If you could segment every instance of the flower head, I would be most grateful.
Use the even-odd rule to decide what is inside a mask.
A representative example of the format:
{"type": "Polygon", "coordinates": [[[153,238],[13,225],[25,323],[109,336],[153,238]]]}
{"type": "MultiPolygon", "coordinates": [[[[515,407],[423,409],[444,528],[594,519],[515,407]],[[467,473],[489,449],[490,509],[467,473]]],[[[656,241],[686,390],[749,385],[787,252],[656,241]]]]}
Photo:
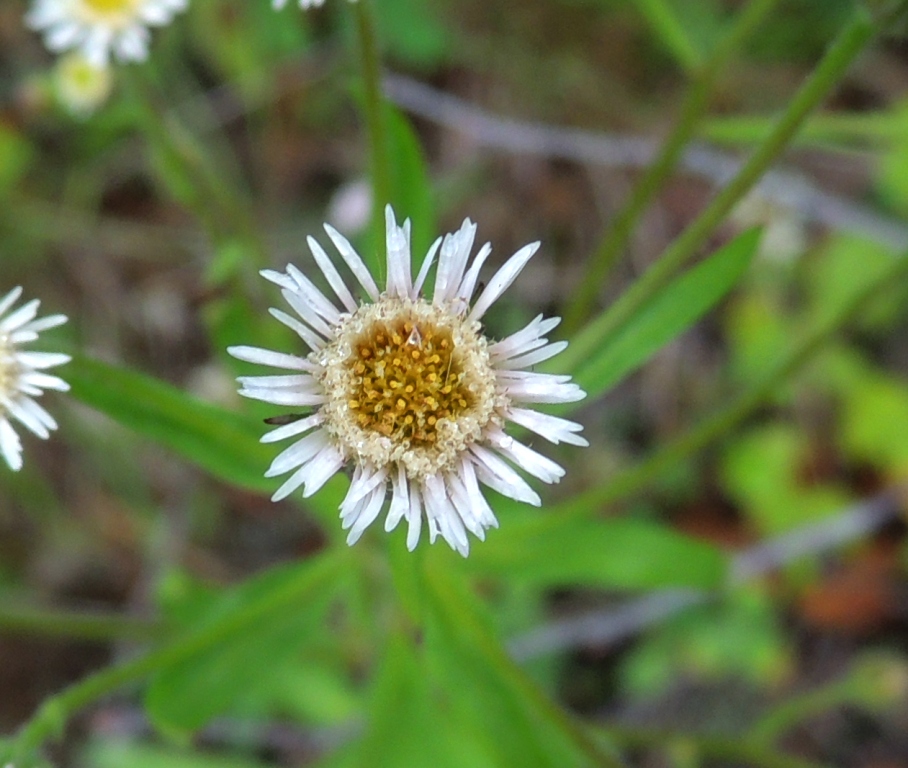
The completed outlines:
{"type": "Polygon", "coordinates": [[[26,17],[26,23],[33,29],[44,32],[47,47],[55,52],[79,48],[90,63],[97,67],[107,66],[111,52],[119,61],[140,61],[147,58],[149,32],[147,27],[165,25],[170,22],[174,14],[187,8],[188,0],[33,0],[33,5],[26,17]]]}
{"type": "Polygon", "coordinates": [[[37,339],[40,332],[65,323],[67,318],[61,314],[35,319],[40,301],[33,299],[7,315],[22,293],[21,287],[16,287],[0,300],[0,451],[7,463],[16,472],[22,467],[20,440],[10,421],[15,419],[39,437],[46,439],[51,431],[57,428],[55,420],[34,398],[41,396],[46,389],[65,391],[70,388],[61,378],[43,372],[49,368],[68,362],[71,358],[66,354],[28,351],[19,347],[37,339]]]}
{"type": "Polygon", "coordinates": [[[410,221],[399,227],[389,206],[386,210],[388,282],[382,292],[359,255],[343,236],[326,224],[328,236],[367,297],[358,302],[322,246],[310,236],[307,244],[341,308],[291,264],[284,273],[267,270],[261,274],[280,287],[295,316],[273,308],[272,315],[297,333],[311,351],[305,356],[242,346],[228,349],[235,358],[293,372],[283,375],[240,377],[242,395],[274,404],[314,409],[263,436],[263,443],[303,436],[277,456],[265,476],[291,475],[272,497],[277,501],[301,487],[306,498],[346,465],[352,466],[352,483],[339,511],[351,545],[379,515],[390,487],[391,499],[384,526],[390,532],[404,517],[408,524],[407,548],[416,548],[425,515],[432,543],[439,534],[459,553],[468,554],[467,530],[479,538],[498,522],[479,488],[482,483],[509,497],[539,506],[540,498],[511,464],[547,483],[558,482],[565,470],[504,431],[510,421],[551,441],[585,445],[578,424],[524,407],[529,404],[573,402],[586,395],[569,377],[524,370],[563,351],[568,342],[548,343],[546,336],[560,321],[538,316],[523,329],[497,342],[484,336],[480,320],[496,299],[508,288],[538,248],[538,243],[527,245],[511,256],[473,300],[481,268],[492,249],[487,243],[469,263],[477,227],[467,218],[458,232],[439,238],[428,252],[414,281],[411,274],[410,221]],[[437,271],[431,295],[423,286],[437,255],[437,271]]]}
{"type": "Polygon", "coordinates": [[[55,67],[53,80],[57,96],[61,104],[74,116],[80,118],[87,118],[108,99],[113,87],[113,74],[110,68],[91,64],[80,51],[73,51],[59,58],[55,67]]]}

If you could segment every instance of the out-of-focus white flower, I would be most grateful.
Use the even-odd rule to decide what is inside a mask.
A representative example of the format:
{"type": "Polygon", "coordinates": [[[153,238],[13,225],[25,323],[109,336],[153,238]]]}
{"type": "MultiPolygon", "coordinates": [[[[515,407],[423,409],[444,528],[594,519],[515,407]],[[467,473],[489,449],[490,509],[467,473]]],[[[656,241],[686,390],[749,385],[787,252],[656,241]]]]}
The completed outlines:
{"type": "Polygon", "coordinates": [[[586,394],[566,376],[534,372],[529,369],[565,349],[567,341],[549,343],[546,336],[561,319],[537,317],[523,329],[497,342],[484,336],[480,321],[493,302],[508,288],[538,248],[538,242],[522,247],[496,272],[474,300],[480,270],[492,248],[487,243],[470,262],[476,227],[468,218],[458,232],[439,238],[428,252],[414,281],[411,271],[410,221],[398,226],[390,206],[386,210],[387,244],[387,284],[382,292],[353,246],[329,224],[325,231],[367,298],[357,301],[324,249],[310,236],[307,242],[340,307],[291,264],[284,273],[266,270],[262,276],[278,285],[296,317],[274,308],[271,314],[298,334],[311,351],[305,356],[242,346],[227,350],[238,359],[290,371],[282,375],[240,377],[241,395],[279,405],[313,410],[293,417],[263,437],[263,443],[304,435],[276,457],[265,476],[291,475],[272,497],[278,501],[301,487],[308,498],[344,466],[352,466],[352,482],[339,511],[351,545],[378,516],[392,492],[384,529],[391,531],[405,517],[408,523],[407,547],[417,546],[424,517],[433,543],[439,533],[458,553],[468,554],[467,530],[479,538],[498,522],[479,488],[482,483],[513,499],[539,505],[540,498],[512,465],[547,483],[559,482],[565,470],[504,431],[510,421],[556,443],[586,444],[579,424],[525,407],[535,403],[566,403],[582,399],[586,394]],[[423,289],[435,256],[439,255],[433,291],[423,289]]]}
{"type": "Polygon", "coordinates": [[[40,301],[33,300],[10,312],[23,290],[18,286],[0,299],[0,453],[15,472],[22,467],[20,440],[12,425],[11,420],[17,421],[39,437],[46,439],[57,426],[55,420],[35,399],[48,389],[66,391],[70,388],[64,380],[43,371],[70,361],[68,354],[29,351],[21,347],[37,339],[41,331],[63,324],[68,320],[64,315],[58,314],[36,319],[40,301]]]}
{"type": "Polygon", "coordinates": [[[120,61],[140,61],[147,58],[149,34],[148,27],[167,25],[176,13],[186,8],[189,0],[33,0],[32,6],[26,16],[28,27],[43,32],[47,47],[54,52],[76,49],[81,50],[86,59],[96,67],[107,66],[111,54],[120,61]]]}
{"type": "Polygon", "coordinates": [[[54,69],[53,80],[55,91],[59,102],[73,115],[80,118],[88,117],[107,101],[113,88],[113,74],[109,67],[97,66],[89,61],[81,51],[73,51],[59,58],[54,69]]]}
{"type": "Polygon", "coordinates": [[[330,201],[326,215],[328,222],[338,229],[354,234],[364,230],[369,222],[373,201],[371,184],[365,179],[359,179],[343,185],[337,189],[330,201]]]}
{"type": "Polygon", "coordinates": [[[731,213],[731,220],[742,229],[754,226],[763,226],[764,230],[760,241],[759,252],[761,257],[771,261],[786,263],[799,258],[808,247],[808,234],[805,221],[798,213],[766,197],[758,192],[751,192],[740,201],[731,213]]]}

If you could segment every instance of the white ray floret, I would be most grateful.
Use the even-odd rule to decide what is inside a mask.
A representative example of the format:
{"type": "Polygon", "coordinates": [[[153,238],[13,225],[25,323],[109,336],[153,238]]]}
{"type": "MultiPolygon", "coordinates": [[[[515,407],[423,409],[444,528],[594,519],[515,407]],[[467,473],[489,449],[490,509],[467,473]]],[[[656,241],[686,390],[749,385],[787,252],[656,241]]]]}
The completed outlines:
{"type": "Polygon", "coordinates": [[[149,27],[169,24],[176,13],[185,10],[189,0],[34,0],[26,16],[26,22],[29,27],[43,33],[47,47],[52,51],[79,50],[90,64],[96,67],[106,67],[112,56],[121,62],[146,60],[148,53],[149,27]]]}
{"type": "Polygon", "coordinates": [[[386,509],[384,528],[390,532],[406,519],[408,549],[416,547],[425,524],[431,543],[440,535],[455,551],[468,555],[470,533],[481,540],[498,522],[481,489],[482,484],[512,499],[539,506],[542,500],[518,470],[546,483],[557,483],[565,473],[561,466],[505,431],[511,422],[552,442],[586,446],[579,424],[524,407],[534,403],[566,403],[580,400],[585,394],[569,377],[525,370],[560,353],[568,343],[547,340],[560,319],[536,317],[524,328],[497,342],[484,337],[479,320],[521,272],[540,244],[526,245],[505,261],[473,301],[481,269],[492,249],[487,243],[471,258],[477,227],[468,218],[458,231],[437,240],[426,255],[414,281],[411,263],[411,226],[409,220],[399,226],[390,207],[386,208],[386,283],[382,292],[362,258],[344,236],[326,224],[327,235],[357,286],[353,290],[321,244],[309,237],[307,244],[330,290],[330,298],[292,264],[283,273],[265,269],[261,275],[278,286],[293,314],[272,308],[271,314],[294,331],[309,349],[306,357],[241,345],[227,350],[238,359],[287,372],[239,378],[242,395],[273,404],[312,408],[264,435],[262,442],[295,441],[275,458],[265,476],[289,476],[272,497],[277,501],[300,489],[307,498],[345,466],[352,468],[351,484],[340,506],[341,523],[353,545],[386,509]],[[431,290],[424,288],[433,265],[437,273],[431,290]]]}
{"type": "Polygon", "coordinates": [[[17,287],[0,299],[0,452],[10,468],[17,472],[22,466],[22,447],[20,439],[12,424],[17,422],[42,439],[47,439],[52,431],[58,428],[56,421],[35,399],[43,394],[45,390],[67,391],[70,387],[62,379],[44,371],[70,361],[70,356],[60,353],[28,351],[21,346],[37,339],[41,331],[63,324],[68,319],[63,315],[53,315],[42,318],[36,318],[40,302],[34,299],[10,312],[22,293],[21,287],[17,287]]]}

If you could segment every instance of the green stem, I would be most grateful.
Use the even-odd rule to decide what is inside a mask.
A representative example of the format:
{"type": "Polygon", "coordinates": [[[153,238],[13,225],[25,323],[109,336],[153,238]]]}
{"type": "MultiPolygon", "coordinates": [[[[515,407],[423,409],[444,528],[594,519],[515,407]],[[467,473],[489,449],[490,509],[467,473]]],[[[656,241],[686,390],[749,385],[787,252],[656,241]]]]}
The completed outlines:
{"type": "Polygon", "coordinates": [[[140,68],[130,68],[125,71],[127,84],[138,112],[138,126],[151,147],[157,152],[160,163],[169,168],[164,179],[173,195],[202,222],[215,245],[220,246],[233,242],[241,243],[253,264],[260,268],[268,265],[267,250],[250,213],[252,205],[239,190],[239,184],[232,174],[225,172],[211,156],[211,152],[197,139],[167,106],[166,97],[160,92],[150,72],[140,68]]]}
{"type": "Polygon", "coordinates": [[[767,373],[723,408],[704,419],[687,432],[664,446],[638,465],[617,475],[607,483],[584,492],[552,510],[551,519],[563,522],[565,514],[577,518],[585,518],[597,514],[603,506],[630,495],[649,485],[667,469],[683,461],[710,443],[731,430],[765,401],[792,373],[800,368],[819,351],[830,337],[868,304],[880,292],[908,277],[908,252],[895,258],[891,267],[869,283],[836,311],[818,320],[776,363],[767,373]]]}
{"type": "MultiPolygon", "coordinates": [[[[384,207],[391,202],[391,181],[386,120],[386,109],[381,88],[381,65],[373,10],[371,0],[360,0],[356,4],[356,17],[360,54],[361,71],[364,89],[363,98],[369,138],[373,201],[372,232],[375,245],[381,244],[384,230],[384,207]]],[[[379,255],[384,249],[373,246],[363,257],[373,274],[382,276],[385,266],[379,255]]]]}
{"type": "Polygon", "coordinates": [[[51,610],[0,603],[0,633],[19,633],[102,641],[123,639],[136,640],[150,640],[162,636],[166,631],[166,625],[159,621],[108,614],[70,611],[51,610]]]}
{"type": "Polygon", "coordinates": [[[855,688],[854,682],[849,676],[781,703],[773,708],[753,726],[749,729],[747,737],[749,741],[769,746],[790,728],[816,714],[854,700],[855,688]]]}
{"type": "Polygon", "coordinates": [[[784,755],[765,746],[739,737],[698,734],[685,731],[629,727],[609,725],[601,728],[601,733],[607,738],[626,748],[651,749],[657,746],[668,746],[675,744],[688,746],[698,753],[713,759],[740,762],[763,768],[819,768],[818,764],[798,758],[784,755]]]}
{"type": "Polygon", "coordinates": [[[716,81],[729,60],[741,44],[779,0],[751,0],[743,11],[739,14],[733,27],[716,47],[710,57],[700,69],[681,106],[681,113],[669,137],[637,183],[629,199],[617,215],[592,258],[588,269],[565,313],[564,333],[570,337],[585,318],[606,277],[644,211],[675,170],[686,145],[698,127],[708,105],[708,101],[716,81]]]}
{"type": "Polygon", "coordinates": [[[306,594],[323,589],[346,567],[347,561],[342,551],[336,556],[324,555],[319,563],[312,563],[312,568],[302,569],[297,580],[289,581],[245,607],[202,629],[182,637],[146,654],[100,671],[45,700],[31,719],[24,724],[14,739],[6,748],[0,747],[0,765],[17,764],[32,756],[46,740],[59,732],[71,716],[84,707],[119,688],[136,683],[158,671],[185,661],[226,641],[283,608],[290,609],[306,594]]]}
{"type": "Polygon", "coordinates": [[[817,67],[792,100],[788,108],[764,142],[757,148],[731,182],[720,191],[700,215],[664,252],[658,261],[617,300],[610,309],[586,326],[558,360],[571,371],[632,318],[697,252],[717,226],[776,159],[810,113],[836,84],[850,64],[871,38],[875,30],[873,19],[860,8],[834,41],[817,67]]]}

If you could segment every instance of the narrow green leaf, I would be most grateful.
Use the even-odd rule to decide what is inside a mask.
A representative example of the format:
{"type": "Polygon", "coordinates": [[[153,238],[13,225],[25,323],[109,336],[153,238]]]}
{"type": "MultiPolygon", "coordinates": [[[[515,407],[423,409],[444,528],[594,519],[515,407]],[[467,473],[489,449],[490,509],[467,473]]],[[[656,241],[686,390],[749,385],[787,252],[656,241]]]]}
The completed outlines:
{"type": "Polygon", "coordinates": [[[264,478],[263,474],[274,455],[274,449],[259,443],[264,428],[252,419],[191,397],[169,384],[146,375],[81,356],[75,356],[66,367],[66,378],[72,388],[73,396],[139,434],[163,445],[229,483],[254,490],[270,492],[274,490],[274,481],[264,478]]]}
{"type": "MultiPolygon", "coordinates": [[[[760,235],[759,229],[752,229],[743,233],[711,256],[683,273],[663,289],[634,317],[599,349],[578,365],[574,378],[592,397],[601,394],[639,367],[664,345],[687,329],[717,303],[737,282],[749,264],[756,251],[760,235]]],[[[580,346],[590,346],[588,341],[580,346]]]]}
{"type": "Polygon", "coordinates": [[[391,173],[390,184],[391,202],[399,221],[410,217],[414,226],[411,245],[413,257],[418,265],[430,245],[436,237],[435,216],[432,191],[423,149],[407,117],[391,104],[385,104],[388,133],[388,152],[391,173]]]}
{"type": "Polygon", "coordinates": [[[212,638],[195,653],[164,669],[153,678],[144,703],[157,727],[171,731],[195,730],[253,690],[261,690],[275,674],[281,674],[281,663],[299,651],[309,637],[316,635],[329,601],[341,581],[342,567],[347,561],[343,556],[325,555],[272,569],[224,594],[194,622],[189,634],[212,638]]]}
{"type": "Polygon", "coordinates": [[[637,8],[646,18],[653,30],[681,66],[686,70],[691,71],[696,69],[703,63],[703,55],[694,42],[687,29],[667,0],[641,0],[637,8]]]}
{"type": "Polygon", "coordinates": [[[537,518],[523,521],[509,520],[507,534],[493,538],[472,552],[468,566],[482,573],[505,575],[514,580],[544,587],[580,584],[611,589],[643,590],[670,586],[708,589],[720,587],[725,581],[727,566],[726,557],[713,545],[693,539],[654,522],[630,519],[593,520],[553,526],[550,520],[537,518]]]}
{"type": "Polygon", "coordinates": [[[489,619],[478,600],[447,566],[449,561],[439,557],[427,571],[426,650],[436,678],[447,699],[450,716],[458,718],[479,739],[486,739],[498,765],[570,768],[592,764],[606,766],[617,765],[617,761],[591,743],[573,717],[548,698],[508,655],[494,633],[489,619]]]}

